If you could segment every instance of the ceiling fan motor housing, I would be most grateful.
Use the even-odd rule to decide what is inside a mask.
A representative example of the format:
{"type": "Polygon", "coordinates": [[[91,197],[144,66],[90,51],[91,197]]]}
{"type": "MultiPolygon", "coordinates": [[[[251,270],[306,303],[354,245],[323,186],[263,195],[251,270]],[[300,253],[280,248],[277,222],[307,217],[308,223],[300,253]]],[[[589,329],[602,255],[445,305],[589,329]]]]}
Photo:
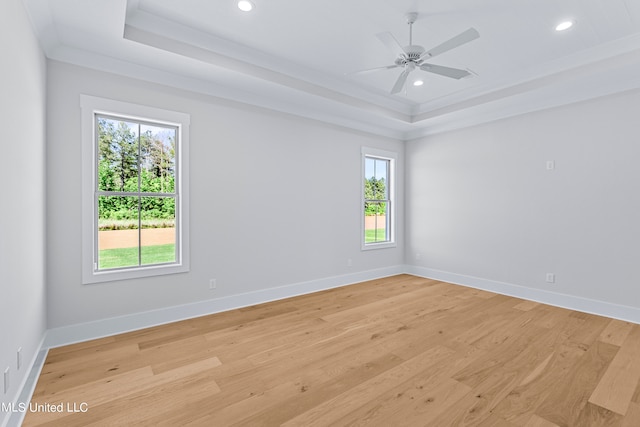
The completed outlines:
{"type": "Polygon", "coordinates": [[[395,64],[399,66],[404,66],[410,62],[416,65],[420,65],[423,61],[421,57],[425,50],[422,46],[416,45],[410,45],[404,47],[405,54],[400,55],[395,61],[395,64]]]}

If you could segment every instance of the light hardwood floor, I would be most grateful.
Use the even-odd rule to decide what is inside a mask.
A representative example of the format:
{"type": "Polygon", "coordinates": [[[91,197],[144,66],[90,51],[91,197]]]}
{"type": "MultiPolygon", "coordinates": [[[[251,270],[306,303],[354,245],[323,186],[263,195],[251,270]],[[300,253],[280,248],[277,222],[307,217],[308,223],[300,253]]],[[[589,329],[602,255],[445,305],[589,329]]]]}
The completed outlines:
{"type": "Polygon", "coordinates": [[[640,326],[628,323],[408,275],[402,275],[208,316],[50,350],[33,397],[32,405],[64,405],[64,412],[28,412],[24,425],[78,426],[101,425],[233,426],[237,425],[332,426],[355,425],[390,426],[515,426],[538,427],[569,426],[640,426],[640,326]]]}

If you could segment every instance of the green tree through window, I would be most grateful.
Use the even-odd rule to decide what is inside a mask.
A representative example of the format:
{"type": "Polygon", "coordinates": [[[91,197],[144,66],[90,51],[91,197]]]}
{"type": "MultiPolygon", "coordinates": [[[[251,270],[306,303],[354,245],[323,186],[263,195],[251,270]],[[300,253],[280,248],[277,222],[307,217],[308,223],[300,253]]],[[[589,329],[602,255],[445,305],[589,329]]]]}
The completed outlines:
{"type": "Polygon", "coordinates": [[[175,174],[177,129],[170,126],[115,117],[96,115],[98,156],[97,196],[98,228],[98,270],[176,262],[176,235],[175,230],[176,208],[175,174]]]}

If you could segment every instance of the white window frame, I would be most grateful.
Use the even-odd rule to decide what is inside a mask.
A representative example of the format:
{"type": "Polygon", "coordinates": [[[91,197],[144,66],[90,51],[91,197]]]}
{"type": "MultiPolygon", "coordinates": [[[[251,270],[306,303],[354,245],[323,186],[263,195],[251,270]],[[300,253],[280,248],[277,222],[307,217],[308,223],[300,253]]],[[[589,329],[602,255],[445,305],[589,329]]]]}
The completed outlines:
{"type": "Polygon", "coordinates": [[[361,152],[361,185],[360,183],[361,193],[360,213],[361,221],[360,233],[361,239],[361,250],[370,250],[396,247],[396,210],[395,205],[396,171],[397,153],[389,151],[368,147],[362,147],[361,152]],[[379,242],[365,243],[365,196],[364,192],[365,184],[365,162],[366,158],[376,158],[389,161],[388,191],[389,205],[387,208],[387,222],[389,237],[389,241],[379,242]]]}
{"type": "Polygon", "coordinates": [[[188,169],[189,155],[189,137],[190,115],[184,113],[86,95],[81,95],[82,157],[82,233],[83,254],[82,273],[83,284],[88,284],[141,278],[169,274],[189,272],[189,181],[188,169]],[[95,117],[99,114],[178,127],[178,135],[176,149],[176,251],[177,258],[176,263],[139,266],[120,269],[97,270],[97,242],[98,236],[96,195],[98,166],[95,117]]]}

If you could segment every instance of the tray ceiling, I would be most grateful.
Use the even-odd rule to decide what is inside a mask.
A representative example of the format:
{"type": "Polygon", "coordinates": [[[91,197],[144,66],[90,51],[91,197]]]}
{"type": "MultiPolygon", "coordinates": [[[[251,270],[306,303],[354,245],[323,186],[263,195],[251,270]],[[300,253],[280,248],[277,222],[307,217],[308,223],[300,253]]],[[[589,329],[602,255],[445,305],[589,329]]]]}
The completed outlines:
{"type": "Polygon", "coordinates": [[[318,2],[284,0],[253,0],[256,9],[249,13],[238,10],[235,0],[24,0],[45,53],[49,58],[139,78],[400,139],[411,139],[437,132],[640,87],[640,2],[636,0],[484,0],[395,0],[325,0],[318,2]],[[375,36],[379,32],[391,32],[402,46],[409,44],[409,29],[404,16],[409,12],[419,13],[413,28],[413,42],[429,49],[472,27],[478,30],[480,38],[430,60],[434,64],[470,70],[474,76],[458,80],[419,71],[411,73],[406,90],[393,96],[389,93],[401,70],[397,69],[354,75],[354,71],[393,64],[395,57],[375,36]],[[576,24],[565,32],[555,32],[555,25],[568,18],[576,24]],[[419,76],[425,83],[418,88],[410,84],[419,76]]]}

